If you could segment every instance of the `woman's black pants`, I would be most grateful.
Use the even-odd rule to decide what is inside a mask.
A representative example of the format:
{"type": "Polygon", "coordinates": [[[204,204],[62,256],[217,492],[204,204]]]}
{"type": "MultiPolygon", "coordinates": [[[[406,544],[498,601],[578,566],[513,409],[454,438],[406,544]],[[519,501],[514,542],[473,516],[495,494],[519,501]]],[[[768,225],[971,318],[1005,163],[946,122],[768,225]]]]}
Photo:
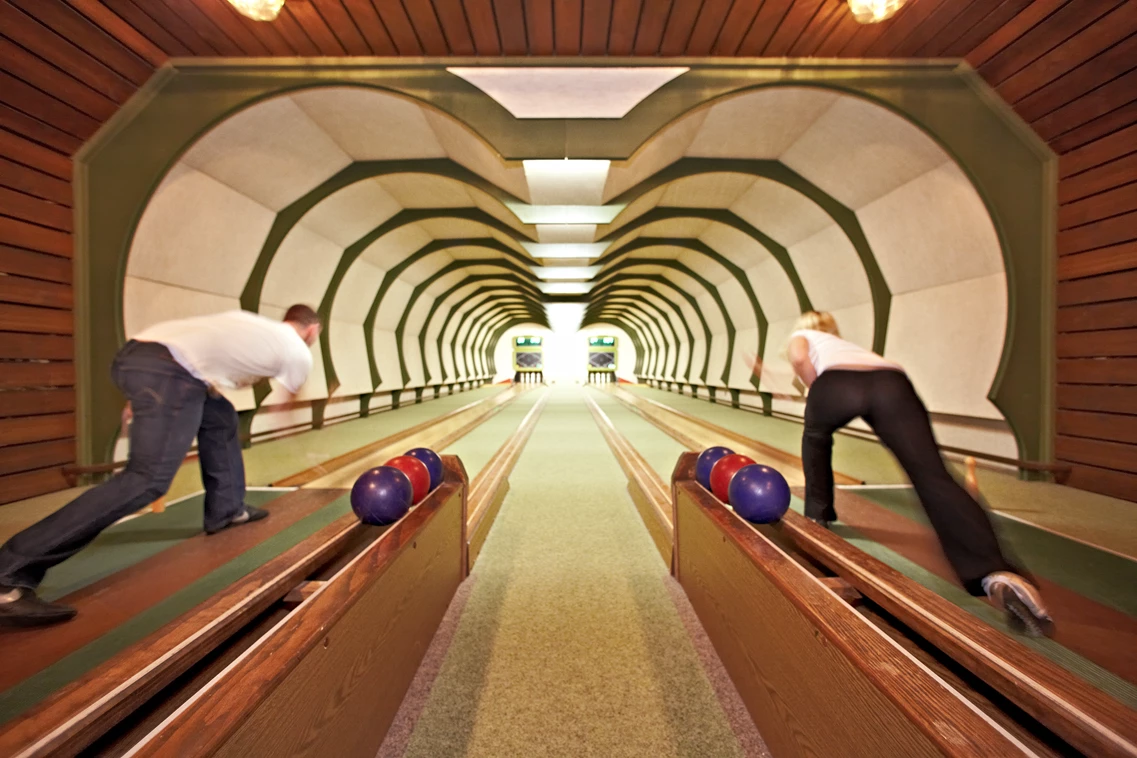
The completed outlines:
{"type": "Polygon", "coordinates": [[[888,369],[862,371],[831,369],[821,374],[810,388],[806,405],[802,455],[806,481],[805,513],[810,517],[835,521],[832,451],[834,433],[859,416],[864,419],[898,460],[911,481],[947,556],[964,587],[974,595],[984,595],[981,580],[993,571],[1018,571],[1004,555],[987,513],[947,470],[936,444],[926,408],[905,373],[888,369]]]}

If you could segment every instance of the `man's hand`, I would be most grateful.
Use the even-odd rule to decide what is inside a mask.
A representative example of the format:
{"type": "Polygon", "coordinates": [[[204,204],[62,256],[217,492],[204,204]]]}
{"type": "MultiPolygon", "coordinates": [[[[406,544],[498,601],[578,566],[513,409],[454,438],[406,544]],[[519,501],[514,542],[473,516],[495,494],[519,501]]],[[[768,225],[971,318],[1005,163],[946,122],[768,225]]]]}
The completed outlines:
{"type": "Polygon", "coordinates": [[[125,432],[127,427],[130,425],[133,417],[132,407],[129,401],[124,406],[121,415],[122,430],[125,432]]]}

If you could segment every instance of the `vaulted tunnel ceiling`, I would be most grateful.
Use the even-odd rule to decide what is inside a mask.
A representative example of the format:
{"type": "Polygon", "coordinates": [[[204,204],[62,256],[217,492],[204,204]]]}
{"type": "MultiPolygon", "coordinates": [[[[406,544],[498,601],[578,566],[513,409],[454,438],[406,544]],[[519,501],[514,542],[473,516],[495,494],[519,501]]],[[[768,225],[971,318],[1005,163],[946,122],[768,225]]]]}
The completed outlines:
{"type": "MultiPolygon", "coordinates": [[[[639,369],[647,375],[689,382],[779,390],[749,373],[749,356],[773,357],[796,314],[814,306],[839,311],[852,337],[883,351],[894,298],[1003,273],[1000,248],[982,202],[952,159],[918,127],[875,104],[830,90],[787,86],[739,95],[691,112],[666,126],[625,162],[507,161],[458,121],[424,105],[372,90],[336,87],[302,91],[254,105],[213,128],[188,151],[156,192],[138,228],[127,273],[127,331],[181,309],[192,312],[207,306],[203,291],[270,314],[297,300],[317,303],[328,324],[320,346],[323,374],[313,391],[334,397],[492,376],[494,343],[506,329],[523,323],[548,326],[544,305],[573,299],[586,304],[583,325],[610,323],[626,331],[640,352],[639,369]],[[207,280],[195,258],[211,242],[233,281],[207,280]],[[222,243],[202,238],[204,216],[225,233],[222,243]],[[936,262],[964,244],[970,255],[949,267],[936,262]],[[895,217],[901,206],[914,218],[909,223],[895,217]],[[945,232],[938,241],[925,233],[930,226],[945,232]]],[[[960,320],[964,334],[983,329],[972,303],[936,304],[934,317],[960,320]]],[[[983,319],[1006,319],[998,299],[982,312],[983,319]]],[[[996,365],[1000,346],[992,344],[981,361],[996,365]]],[[[993,414],[972,399],[967,411],[993,414]]]]}

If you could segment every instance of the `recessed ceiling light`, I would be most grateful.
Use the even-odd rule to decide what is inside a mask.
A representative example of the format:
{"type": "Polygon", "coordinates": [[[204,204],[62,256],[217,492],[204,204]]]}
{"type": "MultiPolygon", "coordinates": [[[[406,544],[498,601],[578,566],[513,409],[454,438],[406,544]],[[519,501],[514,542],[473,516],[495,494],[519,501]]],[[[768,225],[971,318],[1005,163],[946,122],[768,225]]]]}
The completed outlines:
{"type": "Polygon", "coordinates": [[[877,23],[886,20],[896,14],[901,7],[906,4],[907,0],[847,0],[856,21],[863,24],[877,23]]]}
{"type": "Polygon", "coordinates": [[[254,20],[263,21],[272,21],[276,19],[286,0],[227,0],[241,14],[254,20]]]}

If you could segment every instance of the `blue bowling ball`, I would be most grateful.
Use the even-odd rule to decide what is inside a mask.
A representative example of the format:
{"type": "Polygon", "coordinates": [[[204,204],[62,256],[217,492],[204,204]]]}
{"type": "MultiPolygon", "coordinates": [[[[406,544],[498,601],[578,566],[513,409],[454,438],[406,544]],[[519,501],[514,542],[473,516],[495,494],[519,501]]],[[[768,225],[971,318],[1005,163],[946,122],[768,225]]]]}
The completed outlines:
{"type": "Polygon", "coordinates": [[[781,518],[789,508],[791,497],[790,489],[786,480],[776,469],[760,464],[754,464],[740,468],[729,483],[729,501],[736,513],[749,522],[761,524],[773,523],[781,518]]]}
{"type": "Polygon", "coordinates": [[[412,503],[413,490],[411,482],[407,475],[397,468],[386,466],[380,466],[369,470],[360,475],[353,486],[350,498],[352,509],[361,522],[372,525],[386,525],[396,521],[407,513],[412,503]]]}
{"type": "Polygon", "coordinates": [[[439,455],[434,451],[428,448],[420,447],[408,451],[403,455],[413,457],[423,462],[426,466],[430,476],[430,488],[432,491],[442,482],[443,476],[443,464],[439,455]]]}
{"type": "Polygon", "coordinates": [[[697,459],[696,465],[695,476],[697,483],[709,491],[711,490],[710,478],[712,469],[718,460],[728,455],[734,454],[734,451],[726,447],[720,446],[717,446],[708,448],[701,452],[697,459]]]}

